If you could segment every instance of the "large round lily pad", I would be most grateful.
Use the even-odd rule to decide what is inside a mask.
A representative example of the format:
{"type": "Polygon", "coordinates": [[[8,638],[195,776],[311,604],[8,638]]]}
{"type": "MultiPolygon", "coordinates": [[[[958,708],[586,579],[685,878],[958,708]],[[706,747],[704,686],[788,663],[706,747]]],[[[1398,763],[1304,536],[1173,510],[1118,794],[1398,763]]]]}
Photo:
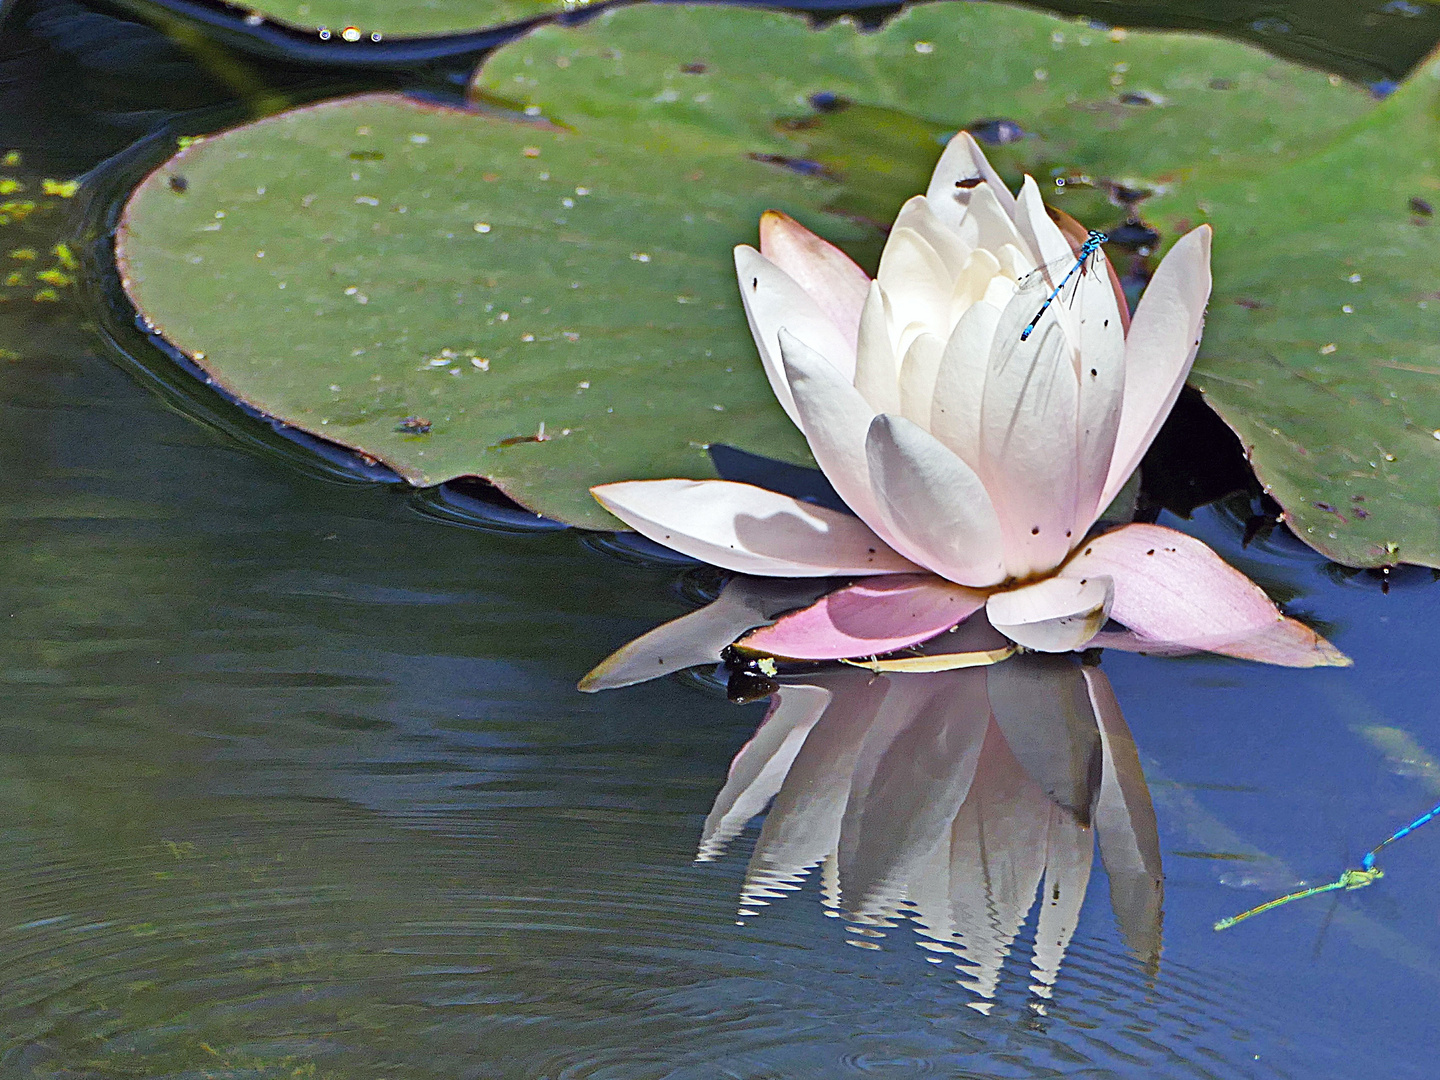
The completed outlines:
{"type": "MultiPolygon", "coordinates": [[[[942,3],[910,10],[871,35],[842,23],[818,31],[791,15],[709,7],[644,7],[609,11],[583,27],[542,29],[494,54],[476,79],[479,97],[515,110],[466,113],[375,96],[302,109],[237,129],[189,148],[143,182],[127,209],[118,244],[130,294],[158,328],[242,398],[283,419],[385,460],[417,484],[481,474],[538,512],[591,527],[614,524],[588,499],[587,486],[610,479],[714,475],[704,445],[722,441],[785,460],[806,461],[805,447],[768,395],[734,293],[729,247],[752,239],[761,209],[785,208],[873,265],[879,230],[821,213],[829,205],[860,221],[883,222],[923,181],[946,136],[962,125],[1023,138],[993,147],[997,164],[1013,179],[1028,169],[1050,184],[1057,201],[1097,225],[1115,185],[1181,200],[1299,162],[1375,109],[1364,91],[1243,45],[1193,35],[1108,32],[1000,5],[942,3]]],[[[1216,308],[1211,331],[1222,341],[1231,311],[1216,308]]]]}
{"type": "Polygon", "coordinates": [[[759,213],[777,203],[804,213],[807,185],[738,154],[668,155],[642,143],[598,142],[550,124],[431,107],[381,94],[295,110],[188,147],[144,181],[128,206],[117,240],[121,273],[132,297],[166,339],[193,356],[225,387],[274,416],[384,460],[417,485],[469,474],[487,476],[536,511],[574,523],[606,528],[612,522],[587,494],[589,485],[641,475],[713,475],[705,447],[710,441],[739,443],[775,456],[806,462],[806,449],[759,374],[728,262],[730,245],[751,238],[759,213]],[[701,182],[707,166],[720,183],[701,182]]]}
{"type": "Polygon", "coordinates": [[[1215,223],[1215,288],[1202,351],[1191,380],[1240,437],[1260,478],[1279,500],[1297,534],[1330,558],[1352,565],[1373,566],[1407,562],[1440,567],[1440,217],[1440,54],[1434,55],[1388,101],[1328,145],[1294,163],[1225,184],[1198,184],[1155,206],[1172,232],[1205,219],[1215,223]]]}

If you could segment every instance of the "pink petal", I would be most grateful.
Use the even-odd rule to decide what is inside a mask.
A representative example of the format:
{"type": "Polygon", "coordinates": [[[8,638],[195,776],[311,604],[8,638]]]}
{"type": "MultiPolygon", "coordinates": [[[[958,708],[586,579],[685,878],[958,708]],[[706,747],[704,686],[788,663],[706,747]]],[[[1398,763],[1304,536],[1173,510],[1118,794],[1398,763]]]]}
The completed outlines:
{"type": "Polygon", "coordinates": [[[961,131],[951,139],[936,166],[926,193],[931,209],[942,223],[956,229],[967,212],[972,193],[979,189],[973,182],[978,180],[988,187],[1006,215],[1013,218],[1015,211],[1015,199],[988,161],[979,145],[967,131],[961,131]]]}
{"type": "Polygon", "coordinates": [[[1114,579],[1115,597],[1111,616],[1144,638],[1204,649],[1259,633],[1284,617],[1261,589],[1202,542],[1181,532],[1156,525],[1132,523],[1086,542],[1062,570],[1062,576],[1073,579],[1106,574],[1114,579]]]}
{"type": "Polygon", "coordinates": [[[1072,579],[1100,573],[1113,577],[1116,594],[1110,615],[1134,632],[1134,642],[1095,639],[1095,644],[1137,651],[1207,650],[1289,666],[1311,666],[1349,662],[1325,640],[1284,615],[1255,583],[1226,563],[1202,541],[1158,525],[1131,524],[1086,542],[1060,573],[1072,579]]]}
{"type": "Polygon", "coordinates": [[[1068,652],[1085,646],[1104,624],[1110,611],[1113,589],[1110,578],[1096,572],[1083,578],[1054,577],[992,594],[986,602],[987,617],[996,629],[1023,647],[1046,653],[1068,652]]]}
{"type": "Polygon", "coordinates": [[[760,219],[760,252],[799,284],[831,319],[855,349],[860,313],[869,289],[870,278],[848,255],[781,212],[770,209],[760,219]]]}
{"type": "Polygon", "coordinates": [[[825,357],[848,381],[854,377],[855,345],[819,307],[806,290],[783,270],[753,248],[742,245],[734,250],[736,271],[745,314],[765,372],[778,401],[792,419],[799,424],[791,392],[785,380],[778,340],[779,332],[784,328],[825,357]]]}
{"type": "Polygon", "coordinates": [[[916,567],[892,550],[858,518],[747,484],[716,480],[669,479],[623,482],[592,487],[591,493],[608,511],[646,537],[682,553],[720,567],[761,576],[819,577],[916,571],[916,567]]]}
{"type": "Polygon", "coordinates": [[[879,655],[925,641],[961,622],[984,604],[984,594],[930,575],[904,575],[854,584],[831,593],[810,606],[782,617],[773,625],[755,630],[737,643],[742,649],[789,659],[825,660],[879,655]]]}
{"type": "Polygon", "coordinates": [[[1124,399],[1113,459],[1099,507],[1107,505],[1136,468],[1172,408],[1194,360],[1199,344],[1205,309],[1211,290],[1210,251],[1212,230],[1206,224],[1181,237],[1165,257],[1142,296],[1127,335],[1124,399]]]}
{"type": "Polygon", "coordinates": [[[1350,666],[1353,662],[1326,639],[1295,619],[1288,617],[1257,634],[1208,650],[1220,654],[1288,667],[1350,666]]]}

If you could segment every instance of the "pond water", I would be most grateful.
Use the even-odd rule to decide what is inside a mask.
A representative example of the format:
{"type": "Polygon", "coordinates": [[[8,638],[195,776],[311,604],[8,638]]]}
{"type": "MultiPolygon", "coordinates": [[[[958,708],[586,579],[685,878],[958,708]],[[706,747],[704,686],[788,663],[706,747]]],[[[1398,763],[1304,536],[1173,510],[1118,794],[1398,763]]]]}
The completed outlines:
{"type": "MultiPolygon", "coordinates": [[[[0,1077],[428,1078],[915,1076],[1334,1077],[1429,1078],[1440,967],[1440,828],[1418,830],[1381,856],[1386,878],[1367,889],[1302,902],[1217,934],[1212,923],[1305,883],[1324,884],[1440,796],[1440,700],[1434,692],[1440,592],[1430,571],[1347,573],[1280,533],[1242,548],[1243,516],[1219,504],[1163,521],[1199,536],[1325,630],[1355,666],[1298,672],[1216,658],[1157,659],[1107,652],[1100,665],[1124,718],[1070,709],[1080,669],[986,692],[1035,725],[992,732],[958,707],[857,703],[879,691],[865,677],[834,685],[788,775],[776,751],[768,790],[781,790],[771,823],[736,810],[734,837],[695,858],[733,758],[766,717],[766,703],[731,704],[715,680],[680,676],[589,696],[575,682],[621,643],[693,607],[709,576],[619,553],[573,530],[509,535],[442,522],[402,489],[337,478],[203,392],[161,392],[108,344],[90,304],[67,293],[58,303],[1,303],[0,435],[0,1015],[0,1077]],[[955,863],[1047,885],[1035,911],[976,896],[956,938],[923,895],[938,877],[911,854],[944,831],[955,863]],[[1078,815],[1050,809],[1047,857],[974,798],[947,806],[950,781],[968,768],[1000,794],[1016,759],[1078,815]],[[1145,845],[1147,801],[1132,769],[1122,815],[1112,817],[1129,727],[1149,794],[1164,872],[1163,919],[1121,849],[1145,845]],[[849,783],[869,816],[813,803],[835,761],[859,762],[849,783]],[[775,870],[786,819],[794,842],[835,858],[806,876],[775,870]],[[867,873],[874,883],[871,911],[833,902],[867,873]],[[906,880],[910,901],[885,900],[906,880]]],[[[37,173],[76,175],[188,108],[225,106],[214,86],[135,85],[76,28],[108,29],[76,4],[28,4],[0,28],[0,149],[17,146],[37,173]],[[35,14],[70,21],[69,44],[36,31],[35,14]]],[[[1398,75],[1440,35],[1430,8],[1362,59],[1339,15],[1305,47],[1344,68],[1398,75]]],[[[145,37],[124,62],[168,48],[176,80],[192,69],[182,47],[145,37]]],[[[277,68],[272,79],[307,97],[335,90],[277,68]]]]}

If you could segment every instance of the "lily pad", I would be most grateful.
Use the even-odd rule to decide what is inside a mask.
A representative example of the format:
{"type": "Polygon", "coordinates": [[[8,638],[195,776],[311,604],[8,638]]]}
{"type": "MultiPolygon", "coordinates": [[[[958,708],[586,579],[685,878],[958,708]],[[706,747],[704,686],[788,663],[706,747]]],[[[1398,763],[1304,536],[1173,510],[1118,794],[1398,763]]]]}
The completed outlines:
{"type": "Polygon", "coordinates": [[[1435,54],[1387,101],[1329,145],[1291,164],[1231,183],[1195,185],[1154,207],[1172,234],[1203,219],[1215,223],[1215,288],[1201,353],[1191,380],[1243,441],[1258,476],[1284,508],[1293,530],[1327,557],[1353,566],[1375,566],[1406,562],[1440,567],[1440,217],[1440,54],[1435,54]]]}
{"type": "Polygon", "coordinates": [[[881,235],[875,226],[823,213],[827,205],[879,222],[917,189],[947,134],[978,119],[1003,119],[1035,135],[996,149],[1011,180],[1023,169],[1183,191],[1292,160],[1372,110],[1365,92],[1242,45],[1191,35],[1107,32],[1001,5],[941,3],[907,11],[874,34],[842,22],[818,31],[793,15],[710,7],[649,6],[608,11],[582,27],[546,27],[498,51],[478,75],[476,111],[444,109],[385,94],[348,99],[274,116],[190,146],[143,181],[127,206],[116,245],[130,296],[156,329],[240,398],[280,419],[385,461],[417,485],[481,475],[536,512],[590,528],[615,526],[587,494],[590,485],[621,479],[716,475],[705,446],[718,441],[781,460],[808,463],[805,445],[769,395],[736,298],[729,248],[753,240],[760,211],[780,207],[873,265],[881,235]],[[793,123],[822,92],[916,121],[906,134],[912,154],[856,153],[857,134],[830,135],[835,166],[812,168],[805,143],[817,130],[793,123]]]}
{"type": "Polygon", "coordinates": [[[427,37],[465,33],[527,19],[581,10],[590,0],[261,0],[243,5],[253,14],[283,25],[318,32],[337,42],[392,38],[427,37]]]}
{"type": "MultiPolygon", "coordinates": [[[[269,414],[383,460],[412,482],[426,485],[467,474],[487,477],[537,513],[600,529],[614,524],[587,493],[593,483],[657,475],[715,476],[706,444],[725,441],[796,462],[809,461],[803,440],[776,404],[755,360],[729,266],[729,247],[751,237],[760,212],[776,204],[804,213],[816,187],[734,153],[668,154],[643,142],[595,141],[545,122],[431,107],[387,94],[298,109],[190,146],[143,181],[127,208],[116,242],[125,287],[158,332],[201,364],[218,383],[269,414]],[[690,178],[709,169],[719,184],[690,178]]],[[[855,238],[857,229],[832,220],[827,230],[855,238]]]]}

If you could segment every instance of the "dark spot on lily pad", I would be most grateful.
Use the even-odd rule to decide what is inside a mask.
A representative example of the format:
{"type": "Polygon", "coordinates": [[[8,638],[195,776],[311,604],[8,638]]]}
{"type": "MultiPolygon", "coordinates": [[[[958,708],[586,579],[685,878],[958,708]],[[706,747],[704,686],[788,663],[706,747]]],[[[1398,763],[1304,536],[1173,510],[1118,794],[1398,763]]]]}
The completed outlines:
{"type": "Polygon", "coordinates": [[[397,431],[412,434],[421,435],[430,433],[433,425],[429,420],[419,416],[410,416],[401,421],[396,427],[397,431]]]}
{"type": "Polygon", "coordinates": [[[1432,204],[1425,199],[1418,196],[1414,196],[1409,199],[1409,207],[1412,213],[1425,217],[1431,217],[1434,213],[1434,208],[1432,204]]]}
{"type": "Polygon", "coordinates": [[[696,61],[683,64],[680,69],[682,73],[689,74],[701,74],[707,72],[707,65],[703,62],[696,61]]]}
{"type": "Polygon", "coordinates": [[[977,141],[990,145],[1006,145],[1023,140],[1028,134],[1019,124],[1012,120],[1001,118],[989,118],[975,121],[967,125],[966,129],[977,141]]]}
{"type": "Polygon", "coordinates": [[[821,113],[831,113],[840,111],[850,106],[852,102],[844,96],[828,91],[821,91],[812,95],[809,100],[811,106],[821,113]]]}
{"type": "Polygon", "coordinates": [[[188,181],[184,176],[176,174],[169,177],[167,182],[170,189],[178,194],[182,194],[187,191],[189,185],[188,181]]]}

